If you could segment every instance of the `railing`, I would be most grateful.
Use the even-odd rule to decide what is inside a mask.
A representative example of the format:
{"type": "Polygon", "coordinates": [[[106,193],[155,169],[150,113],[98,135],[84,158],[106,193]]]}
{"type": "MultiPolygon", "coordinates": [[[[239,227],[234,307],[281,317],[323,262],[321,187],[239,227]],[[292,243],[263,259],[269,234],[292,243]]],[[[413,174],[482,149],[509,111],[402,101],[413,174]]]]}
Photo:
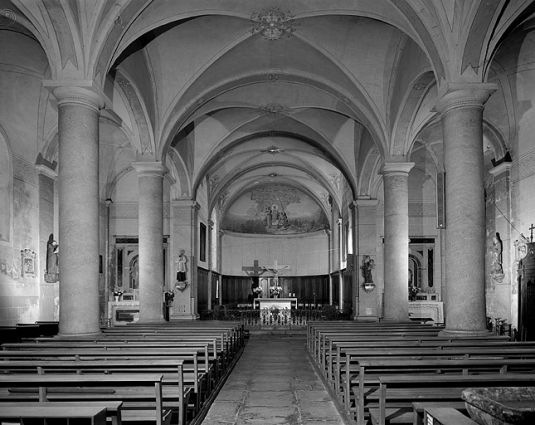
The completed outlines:
{"type": "Polygon", "coordinates": [[[238,309],[218,308],[217,310],[211,311],[202,311],[200,319],[206,320],[241,321],[247,327],[305,327],[308,322],[313,321],[346,320],[350,319],[350,311],[330,309],[270,309],[266,308],[262,309],[238,309]]]}

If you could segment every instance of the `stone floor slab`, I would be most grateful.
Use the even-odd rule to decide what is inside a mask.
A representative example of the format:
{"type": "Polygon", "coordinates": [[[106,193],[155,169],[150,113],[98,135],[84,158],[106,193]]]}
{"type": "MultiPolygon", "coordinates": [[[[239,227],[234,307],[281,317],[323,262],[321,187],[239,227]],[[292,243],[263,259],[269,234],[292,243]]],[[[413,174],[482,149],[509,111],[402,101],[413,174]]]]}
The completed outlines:
{"type": "Polygon", "coordinates": [[[306,339],[305,335],[273,335],[256,333],[251,335],[241,357],[203,420],[202,425],[320,425],[348,425],[349,421],[341,414],[309,360],[305,347],[306,339]]]}

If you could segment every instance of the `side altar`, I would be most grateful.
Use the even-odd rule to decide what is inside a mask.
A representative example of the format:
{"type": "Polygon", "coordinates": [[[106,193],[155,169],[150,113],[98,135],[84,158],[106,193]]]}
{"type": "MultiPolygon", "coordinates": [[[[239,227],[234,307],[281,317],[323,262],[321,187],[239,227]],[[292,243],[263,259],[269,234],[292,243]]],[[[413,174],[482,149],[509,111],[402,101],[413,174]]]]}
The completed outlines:
{"type": "Polygon", "coordinates": [[[266,308],[271,309],[273,306],[281,310],[286,308],[290,310],[292,308],[297,308],[297,298],[255,298],[253,304],[253,308],[258,308],[262,309],[266,308]]]}

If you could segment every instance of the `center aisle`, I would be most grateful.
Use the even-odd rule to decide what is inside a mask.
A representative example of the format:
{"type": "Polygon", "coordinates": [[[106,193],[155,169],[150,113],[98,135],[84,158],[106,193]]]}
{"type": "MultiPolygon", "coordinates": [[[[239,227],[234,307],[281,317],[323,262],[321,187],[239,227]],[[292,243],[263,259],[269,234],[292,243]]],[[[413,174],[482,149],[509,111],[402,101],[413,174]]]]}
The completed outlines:
{"type": "Polygon", "coordinates": [[[302,334],[292,335],[252,334],[234,369],[203,420],[202,425],[246,425],[250,424],[313,425],[317,424],[344,425],[349,424],[338,411],[336,406],[310,362],[305,347],[307,338],[302,334]]]}

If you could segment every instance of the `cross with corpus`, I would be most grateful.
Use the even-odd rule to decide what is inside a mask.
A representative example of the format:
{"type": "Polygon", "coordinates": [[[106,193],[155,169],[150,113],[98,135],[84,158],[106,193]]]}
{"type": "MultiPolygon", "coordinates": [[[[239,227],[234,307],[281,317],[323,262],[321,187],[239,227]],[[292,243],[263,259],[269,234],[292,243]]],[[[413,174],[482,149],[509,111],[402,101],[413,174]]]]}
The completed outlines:
{"type": "Polygon", "coordinates": [[[532,243],[533,241],[533,231],[535,228],[533,224],[534,223],[532,223],[530,228],[528,230],[532,231],[531,232],[531,236],[530,237],[532,243]]]}
{"type": "Polygon", "coordinates": [[[278,286],[278,274],[281,270],[290,269],[290,265],[278,265],[278,261],[274,259],[274,263],[273,266],[269,267],[263,266],[263,269],[267,271],[271,271],[274,275],[274,280],[275,286],[278,286]]]}
{"type": "Polygon", "coordinates": [[[265,268],[258,265],[259,261],[258,260],[254,260],[254,266],[250,267],[251,266],[246,266],[242,267],[242,269],[248,276],[255,277],[259,276],[264,273],[265,273],[266,269],[265,268]]]}

